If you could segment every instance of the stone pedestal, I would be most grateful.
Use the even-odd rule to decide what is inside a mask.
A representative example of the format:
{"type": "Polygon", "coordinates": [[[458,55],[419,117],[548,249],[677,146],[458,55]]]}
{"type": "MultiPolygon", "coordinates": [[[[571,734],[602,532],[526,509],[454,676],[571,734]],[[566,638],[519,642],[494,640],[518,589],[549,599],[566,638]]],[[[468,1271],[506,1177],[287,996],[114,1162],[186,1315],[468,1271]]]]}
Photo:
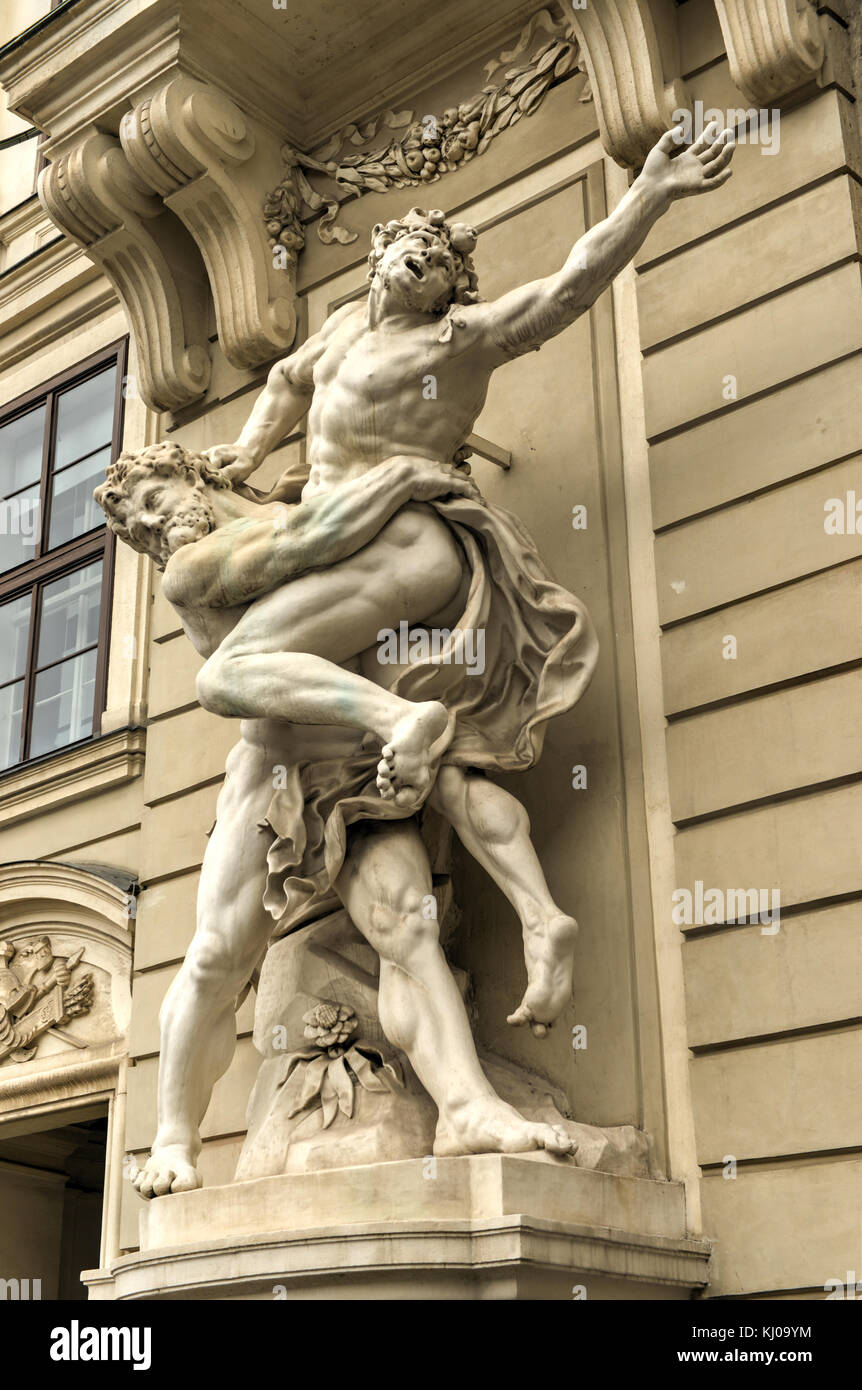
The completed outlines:
{"type": "Polygon", "coordinates": [[[141,1218],[141,1252],[118,1259],[109,1269],[84,1274],[92,1299],[473,1299],[494,1298],[595,1299],[688,1298],[707,1284],[709,1244],[687,1236],[683,1185],[591,1171],[540,1154],[421,1159],[253,1180],[154,1200],[141,1218]]]}

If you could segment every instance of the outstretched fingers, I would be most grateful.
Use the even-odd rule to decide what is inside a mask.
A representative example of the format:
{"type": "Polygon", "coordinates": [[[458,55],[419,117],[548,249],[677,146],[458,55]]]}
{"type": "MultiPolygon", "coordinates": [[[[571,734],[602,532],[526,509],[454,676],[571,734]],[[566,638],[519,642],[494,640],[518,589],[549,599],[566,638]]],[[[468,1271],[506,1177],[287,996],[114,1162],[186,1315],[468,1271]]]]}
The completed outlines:
{"type": "Polygon", "coordinates": [[[722,131],[717,121],[711,121],[704,128],[700,136],[695,139],[689,147],[689,153],[703,160],[711,157],[715,148],[728,132],[722,131]]]}
{"type": "Polygon", "coordinates": [[[658,141],[656,147],[662,154],[671,157],[678,152],[684,143],[684,129],[681,124],[677,124],[665,131],[658,141]]]}
{"type": "Polygon", "coordinates": [[[725,130],[716,142],[709,153],[708,157],[701,157],[701,162],[704,172],[704,176],[712,181],[728,167],[735,148],[735,139],[731,131],[725,130]]]}

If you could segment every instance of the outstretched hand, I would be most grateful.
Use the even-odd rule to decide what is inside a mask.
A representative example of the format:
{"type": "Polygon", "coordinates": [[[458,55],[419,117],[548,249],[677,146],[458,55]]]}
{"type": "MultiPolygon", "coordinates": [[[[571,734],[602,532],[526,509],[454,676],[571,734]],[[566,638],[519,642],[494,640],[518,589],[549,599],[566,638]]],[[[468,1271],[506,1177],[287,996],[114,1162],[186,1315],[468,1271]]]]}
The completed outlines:
{"type": "Polygon", "coordinates": [[[665,132],[650,152],[639,178],[669,201],[713,190],[727,182],[732,173],[730,163],[735,146],[734,134],[728,129],[719,130],[716,122],[706,127],[701,136],[688,147],[681,148],[682,130],[678,125],[665,132]]]}

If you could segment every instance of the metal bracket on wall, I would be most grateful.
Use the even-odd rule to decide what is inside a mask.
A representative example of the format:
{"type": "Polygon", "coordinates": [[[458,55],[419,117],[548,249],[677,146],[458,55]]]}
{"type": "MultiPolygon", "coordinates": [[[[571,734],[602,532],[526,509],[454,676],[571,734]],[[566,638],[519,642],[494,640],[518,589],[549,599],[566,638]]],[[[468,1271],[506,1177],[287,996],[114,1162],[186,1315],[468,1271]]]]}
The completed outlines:
{"type": "Polygon", "coordinates": [[[479,456],[493,463],[507,472],[512,466],[512,457],[511,452],[500,447],[478,435],[472,433],[466,440],[466,447],[479,456]]]}

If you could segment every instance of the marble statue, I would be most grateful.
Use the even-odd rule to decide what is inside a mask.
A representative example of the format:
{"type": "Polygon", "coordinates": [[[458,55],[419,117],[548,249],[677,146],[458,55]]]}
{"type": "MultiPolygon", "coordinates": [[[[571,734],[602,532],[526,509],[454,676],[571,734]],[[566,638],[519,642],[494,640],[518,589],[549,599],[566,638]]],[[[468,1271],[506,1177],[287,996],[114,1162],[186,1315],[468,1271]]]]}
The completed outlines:
{"type": "Polygon", "coordinates": [[[463,467],[464,449],[496,368],[558,334],[586,311],[640,247],[650,228],[675,199],[719,188],[731,175],[732,134],[712,127],[684,150],[677,130],[665,133],[617,209],[578,242],[561,270],[485,304],[477,298],[473,229],[419,209],[373,230],[368,301],[343,306],[293,354],[275,366],[237,441],[197,455],[168,442],[119,459],[96,494],[115,532],[163,569],[163,590],[204,662],[196,689],[205,710],[241,721],[239,742],[231,752],[201,875],[196,936],[163,1005],[157,1136],[135,1184],[144,1197],[199,1187],[200,1127],[216,1080],[227,1069],[235,1044],[235,1007],[272,940],[342,907],[380,959],[378,1016],[387,1039],[403,1052],[439,1111],[434,1151],[443,1155],[541,1149],[573,1156],[577,1141],[561,1126],[529,1121],[496,1094],[478,1060],[463,998],[439,943],[428,856],[416,822],[425,801],[440,813],[513,904],[523,927],[528,989],[508,1021],[543,1037],[570,997],[576,922],[551,899],[520,803],[485,774],[525,769],[538,761],[547,720],[577,703],[598,659],[595,635],[584,605],[553,582],[519,522],[483,500],[463,467]],[[265,497],[245,481],[307,413],[308,481],[286,475],[265,497]],[[416,659],[381,661],[381,632],[444,633],[436,647],[418,641],[416,659]],[[458,660],[465,632],[482,632],[483,669],[458,660]],[[426,400],[421,384],[431,374],[437,394],[426,400]]]}

